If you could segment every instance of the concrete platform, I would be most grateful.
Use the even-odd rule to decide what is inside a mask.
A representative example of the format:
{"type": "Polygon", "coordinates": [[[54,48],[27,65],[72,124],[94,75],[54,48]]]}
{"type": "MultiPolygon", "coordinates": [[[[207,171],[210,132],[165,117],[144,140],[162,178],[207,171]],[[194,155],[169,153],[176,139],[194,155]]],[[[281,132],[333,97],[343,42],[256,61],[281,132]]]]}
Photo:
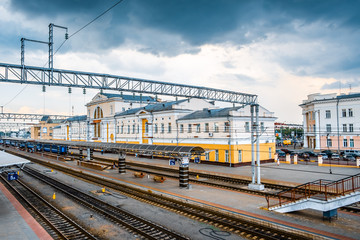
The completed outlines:
{"type": "MultiPolygon", "coordinates": [[[[66,166],[96,175],[148,190],[192,202],[206,205],[236,214],[261,220],[269,224],[276,224],[282,227],[314,233],[329,239],[359,239],[360,233],[360,215],[349,213],[339,211],[337,220],[331,222],[323,221],[321,212],[310,210],[305,210],[287,214],[283,214],[271,212],[261,209],[267,205],[265,197],[243,193],[195,184],[189,189],[180,189],[178,180],[168,179],[163,183],[153,182],[152,177],[136,178],[133,176],[133,172],[129,171],[125,174],[119,174],[117,169],[101,171],[92,170],[82,167],[77,166],[76,161],[70,162],[64,162],[46,159],[46,161],[50,161],[55,162],[60,165],[66,166]]],[[[270,163],[262,166],[261,175],[263,181],[286,183],[295,185],[319,179],[337,180],[358,173],[360,169],[354,168],[332,168],[333,174],[329,174],[328,168],[321,167],[310,165],[296,165],[282,164],[278,166],[274,163],[270,163]]],[[[247,178],[251,178],[251,166],[233,168],[191,163],[190,170],[196,169],[200,171],[211,172],[218,174],[222,174],[247,178]]],[[[127,156],[126,161],[138,161],[150,164],[168,166],[168,161],[142,158],[136,158],[132,156],[127,156]]],[[[276,203],[276,199],[270,199],[271,203],[276,203]]],[[[111,157],[117,158],[116,154],[111,157]]],[[[172,168],[178,168],[178,165],[172,168]]],[[[35,155],[27,153],[31,156],[35,155]]]]}
{"type": "Polygon", "coordinates": [[[5,187],[4,185],[0,183],[0,239],[5,240],[22,240],[53,239],[37,222],[17,200],[11,194],[5,187]]]}

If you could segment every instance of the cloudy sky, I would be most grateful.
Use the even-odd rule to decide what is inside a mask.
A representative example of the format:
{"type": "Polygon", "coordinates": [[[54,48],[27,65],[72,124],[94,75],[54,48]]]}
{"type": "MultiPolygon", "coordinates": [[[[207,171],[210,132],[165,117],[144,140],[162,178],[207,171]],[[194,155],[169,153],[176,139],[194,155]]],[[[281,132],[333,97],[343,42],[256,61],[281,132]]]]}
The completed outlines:
{"type": "MultiPolygon", "coordinates": [[[[48,24],[52,23],[68,27],[70,38],[55,55],[54,68],[105,73],[170,82],[196,85],[257,94],[261,105],[274,112],[279,121],[291,123],[302,123],[302,117],[299,105],[307,95],[315,92],[328,93],[360,92],[360,43],[360,1],[270,0],[125,0],[86,28],[76,33],[81,28],[117,2],[117,0],[0,0],[0,62],[20,64],[20,38],[24,37],[44,41],[48,41],[48,24]]],[[[48,87],[46,93],[42,93],[41,86],[30,86],[0,83],[0,105],[4,107],[4,112],[40,113],[57,114],[70,114],[72,107],[75,115],[85,113],[84,104],[95,95],[96,91],[88,91],[86,95],[82,95],[82,89],[74,89],[71,95],[66,88],[48,87]]],[[[46,66],[48,54],[46,45],[26,42],[25,65],[46,66]]],[[[55,49],[63,42],[65,30],[55,29],[54,35],[55,49]]]]}

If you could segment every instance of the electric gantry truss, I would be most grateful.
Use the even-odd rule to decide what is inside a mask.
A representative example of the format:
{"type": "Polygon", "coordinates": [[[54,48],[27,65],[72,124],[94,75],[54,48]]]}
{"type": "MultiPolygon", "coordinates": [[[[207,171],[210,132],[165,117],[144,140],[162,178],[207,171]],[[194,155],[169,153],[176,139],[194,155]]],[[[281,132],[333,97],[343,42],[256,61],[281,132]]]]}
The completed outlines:
{"type": "Polygon", "coordinates": [[[35,114],[29,114],[11,113],[0,113],[0,120],[18,120],[29,121],[27,120],[35,121],[39,121],[45,116],[47,116],[51,118],[51,120],[64,120],[68,118],[69,118],[69,116],[59,115],[53,115],[35,114]]]}
{"type": "Polygon", "coordinates": [[[16,65],[4,63],[0,63],[0,82],[43,85],[68,87],[89,88],[107,90],[111,90],[159,95],[165,95],[177,97],[196,98],[247,105],[257,104],[257,95],[247,94],[238,92],[188,85],[171,83],[149,80],[119,76],[104,74],[93,73],[65,70],[45,68],[21,65],[16,65]]]}

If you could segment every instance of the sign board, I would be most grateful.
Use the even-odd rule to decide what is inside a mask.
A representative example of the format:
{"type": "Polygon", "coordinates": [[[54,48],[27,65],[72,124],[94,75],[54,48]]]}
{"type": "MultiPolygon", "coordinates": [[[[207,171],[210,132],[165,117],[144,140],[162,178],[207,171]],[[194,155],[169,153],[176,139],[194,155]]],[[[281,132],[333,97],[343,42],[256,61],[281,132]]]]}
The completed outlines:
{"type": "Polygon", "coordinates": [[[17,180],[18,178],[18,174],[15,172],[9,172],[7,178],[8,181],[17,180]]]}
{"type": "Polygon", "coordinates": [[[47,133],[47,127],[43,127],[42,131],[43,133],[47,133]]]}
{"type": "Polygon", "coordinates": [[[175,166],[176,164],[176,160],[174,159],[170,159],[169,162],[170,167],[171,166],[175,166]]]}
{"type": "Polygon", "coordinates": [[[187,157],[183,157],[182,160],[181,164],[185,166],[189,164],[189,158],[187,157]]]}
{"type": "Polygon", "coordinates": [[[200,158],[199,157],[195,157],[194,159],[194,163],[200,163],[200,158]]]}

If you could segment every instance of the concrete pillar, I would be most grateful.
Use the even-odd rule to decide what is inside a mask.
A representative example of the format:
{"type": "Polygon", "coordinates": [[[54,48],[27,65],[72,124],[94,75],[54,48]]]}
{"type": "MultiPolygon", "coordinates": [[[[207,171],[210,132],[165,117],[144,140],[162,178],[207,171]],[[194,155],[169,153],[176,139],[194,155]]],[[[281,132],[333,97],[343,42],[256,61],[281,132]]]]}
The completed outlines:
{"type": "Polygon", "coordinates": [[[322,166],[323,162],[323,159],[321,155],[319,155],[318,158],[318,166],[322,166]]]}
{"type": "Polygon", "coordinates": [[[125,163],[126,154],[121,152],[122,153],[119,153],[118,161],[119,171],[120,174],[125,174],[126,172],[126,161],[125,163]]]}
{"type": "Polygon", "coordinates": [[[183,165],[181,164],[179,168],[179,184],[180,188],[187,188],[189,185],[189,169],[188,165],[183,165]]]}
{"type": "Polygon", "coordinates": [[[298,155],[296,153],[294,156],[294,164],[297,164],[298,162],[298,155]]]}
{"type": "Polygon", "coordinates": [[[307,122],[306,113],[304,113],[303,116],[303,127],[304,131],[303,138],[303,146],[304,148],[308,148],[308,143],[306,133],[308,132],[307,125],[308,123],[307,122]]]}
{"type": "Polygon", "coordinates": [[[315,148],[316,150],[320,150],[320,131],[319,129],[320,125],[319,118],[319,111],[314,111],[315,113],[315,148]]]}
{"type": "Polygon", "coordinates": [[[290,154],[287,153],[286,156],[286,162],[287,164],[291,164],[291,158],[290,154]]]}

